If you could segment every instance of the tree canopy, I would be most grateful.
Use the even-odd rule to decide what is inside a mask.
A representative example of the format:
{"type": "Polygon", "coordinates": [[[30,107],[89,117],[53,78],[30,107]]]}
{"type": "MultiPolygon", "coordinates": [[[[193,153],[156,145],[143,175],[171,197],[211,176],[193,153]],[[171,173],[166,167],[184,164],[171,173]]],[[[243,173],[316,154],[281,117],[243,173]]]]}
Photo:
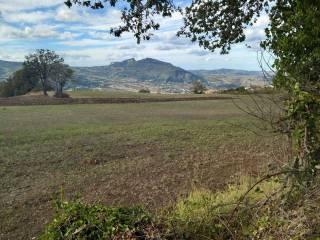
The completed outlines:
{"type": "Polygon", "coordinates": [[[52,65],[52,71],[51,69],[50,79],[54,88],[55,88],[55,96],[58,97],[63,97],[63,88],[69,79],[70,80],[72,77],[74,72],[68,65],[60,63],[56,63],[52,65]]]}
{"type": "Polygon", "coordinates": [[[59,97],[63,97],[63,88],[67,81],[71,80],[72,74],[73,76],[73,71],[68,65],[64,64],[64,59],[54,52],[54,51],[42,49],[38,49],[33,53],[26,56],[22,68],[16,72],[4,82],[0,84],[0,95],[6,97],[16,96],[19,95],[23,95],[35,89],[42,89],[44,95],[47,95],[47,91],[54,89],[56,93],[55,96],[59,97]]]}
{"type": "Polygon", "coordinates": [[[62,64],[65,60],[53,51],[43,49],[39,49],[34,53],[26,56],[23,65],[32,71],[34,76],[38,79],[42,86],[43,94],[47,96],[47,92],[49,85],[49,79],[56,64],[62,64]]]}
{"type": "Polygon", "coordinates": [[[29,92],[37,86],[38,82],[37,78],[34,77],[31,70],[26,67],[23,67],[23,68],[17,71],[10,77],[4,82],[1,83],[0,88],[0,96],[5,97],[10,97],[25,94],[29,92]]]}

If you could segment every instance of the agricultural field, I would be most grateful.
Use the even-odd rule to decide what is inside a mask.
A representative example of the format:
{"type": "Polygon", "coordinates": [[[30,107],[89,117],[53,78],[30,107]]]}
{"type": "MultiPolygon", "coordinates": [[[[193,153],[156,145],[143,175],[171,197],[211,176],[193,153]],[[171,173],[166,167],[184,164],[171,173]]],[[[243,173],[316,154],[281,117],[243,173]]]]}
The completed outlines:
{"type": "MultiPolygon", "coordinates": [[[[254,127],[264,125],[237,108],[231,99],[221,99],[212,100],[147,103],[59,105],[37,106],[0,106],[0,188],[0,239],[31,239],[38,236],[53,216],[53,201],[63,194],[66,199],[80,198],[87,202],[99,202],[111,205],[143,205],[153,212],[171,204],[184,197],[193,189],[205,189],[213,191],[224,188],[226,184],[234,181],[241,175],[257,175],[260,171],[280,159],[285,159],[286,152],[284,141],[279,141],[279,137],[254,127]]],[[[72,97],[91,97],[96,93],[88,92],[84,95],[73,93],[72,97]]]]}
{"type": "Polygon", "coordinates": [[[69,91],[67,97],[63,98],[58,98],[53,96],[54,92],[49,92],[48,96],[43,96],[41,92],[32,92],[25,95],[16,96],[10,97],[0,97],[0,106],[19,106],[42,105],[51,105],[74,104],[91,104],[114,103],[134,103],[157,102],[185,101],[203,100],[232,99],[232,96],[225,94],[219,94],[221,95],[213,94],[202,95],[200,94],[165,94],[143,93],[134,92],[112,91],[75,90],[73,91],[69,91]]]}

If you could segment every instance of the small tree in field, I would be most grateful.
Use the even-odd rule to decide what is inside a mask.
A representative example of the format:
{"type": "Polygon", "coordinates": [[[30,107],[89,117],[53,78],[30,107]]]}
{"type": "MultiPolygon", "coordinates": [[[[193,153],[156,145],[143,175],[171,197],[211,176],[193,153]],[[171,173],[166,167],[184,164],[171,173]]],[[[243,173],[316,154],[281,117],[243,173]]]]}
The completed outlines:
{"type": "Polygon", "coordinates": [[[201,81],[197,80],[199,81],[194,81],[192,82],[192,86],[191,91],[196,94],[203,94],[206,90],[206,88],[201,81]]]}
{"type": "Polygon", "coordinates": [[[27,67],[32,70],[34,76],[38,79],[41,84],[43,92],[44,95],[47,96],[47,92],[49,84],[49,79],[55,65],[56,64],[62,64],[65,60],[62,58],[53,51],[49,50],[41,49],[37,49],[36,52],[25,57],[24,66],[27,67]]]}
{"type": "Polygon", "coordinates": [[[67,82],[68,81],[71,79],[74,71],[67,65],[60,63],[56,63],[52,65],[52,71],[51,69],[50,79],[54,86],[55,90],[55,96],[58,97],[63,97],[63,88],[67,82]]]}

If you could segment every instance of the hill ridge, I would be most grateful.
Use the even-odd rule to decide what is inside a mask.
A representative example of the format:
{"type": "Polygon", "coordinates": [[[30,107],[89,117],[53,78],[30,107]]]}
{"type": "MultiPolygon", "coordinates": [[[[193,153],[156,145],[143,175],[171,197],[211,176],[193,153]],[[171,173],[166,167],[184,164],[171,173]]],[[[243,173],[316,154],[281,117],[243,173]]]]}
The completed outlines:
{"type": "MultiPolygon", "coordinates": [[[[264,85],[262,73],[255,71],[250,71],[244,70],[223,68],[210,70],[186,70],[170,63],[149,57],[138,60],[131,58],[120,61],[113,62],[108,65],[84,67],[72,67],[75,71],[74,81],[67,86],[69,88],[107,88],[120,90],[137,91],[143,88],[148,88],[153,92],[161,92],[178,93],[189,92],[192,81],[199,80],[209,88],[222,89],[232,88],[241,86],[260,85],[264,85]]],[[[22,62],[17,62],[0,60],[0,81],[3,81],[22,66],[22,62]]]]}

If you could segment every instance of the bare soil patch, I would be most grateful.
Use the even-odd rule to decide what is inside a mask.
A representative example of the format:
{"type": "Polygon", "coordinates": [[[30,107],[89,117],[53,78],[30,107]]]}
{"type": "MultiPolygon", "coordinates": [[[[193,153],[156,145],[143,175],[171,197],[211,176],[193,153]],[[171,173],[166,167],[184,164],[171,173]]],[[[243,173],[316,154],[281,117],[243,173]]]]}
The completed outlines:
{"type": "Polygon", "coordinates": [[[109,103],[107,104],[116,103],[136,103],[157,102],[162,102],[185,101],[220,100],[232,99],[231,97],[221,96],[196,97],[146,97],[148,98],[140,97],[120,97],[98,98],[58,98],[47,96],[37,96],[30,95],[26,96],[22,96],[5,98],[0,98],[0,106],[17,106],[40,105],[52,105],[75,104],[104,104],[109,103]]]}

